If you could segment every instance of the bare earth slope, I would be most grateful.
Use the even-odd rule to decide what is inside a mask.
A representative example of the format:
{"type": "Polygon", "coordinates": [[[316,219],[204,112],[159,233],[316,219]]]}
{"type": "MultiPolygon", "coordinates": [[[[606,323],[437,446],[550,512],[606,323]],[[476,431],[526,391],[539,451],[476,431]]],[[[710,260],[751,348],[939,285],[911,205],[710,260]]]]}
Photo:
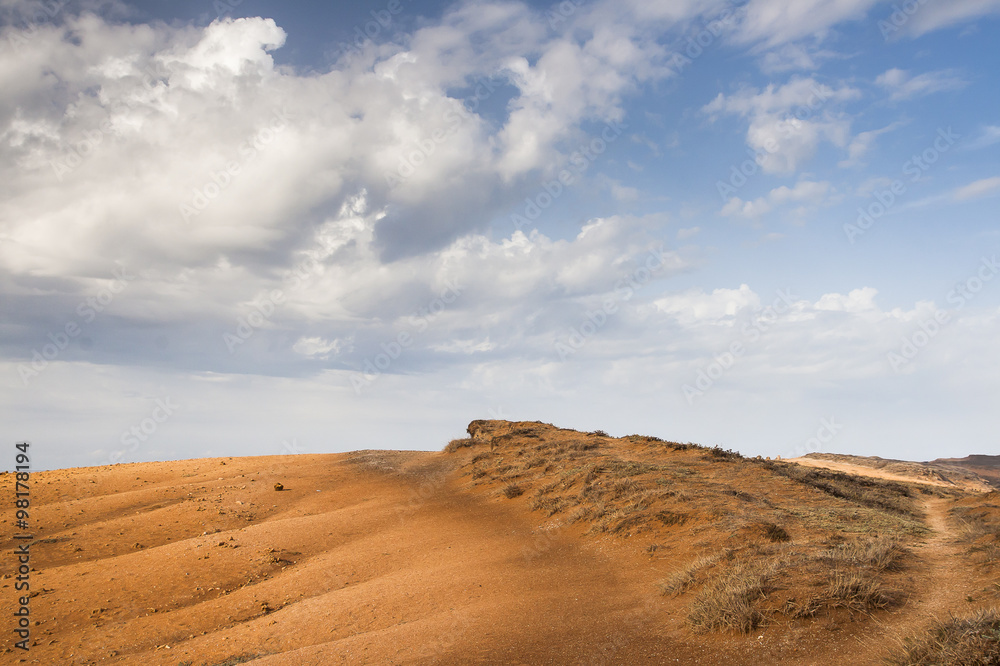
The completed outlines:
{"type": "MultiPolygon", "coordinates": [[[[944,490],[939,496],[873,481],[872,485],[783,463],[745,460],[720,451],[637,437],[617,439],[531,423],[473,422],[469,437],[442,453],[366,451],[351,454],[212,459],[63,470],[32,474],[32,650],[18,651],[8,627],[0,634],[2,663],[219,665],[226,664],[568,664],[828,664],[879,663],[890,640],[917,630],[942,613],[996,605],[994,555],[959,544],[962,525],[990,511],[980,496],[944,490]],[[844,544],[874,543],[887,536],[902,547],[879,578],[898,597],[881,608],[849,608],[826,592],[831,564],[853,570],[844,544]],[[705,598],[744,567],[766,567],[768,580],[748,602],[753,607],[751,631],[698,625],[705,598]],[[694,571],[681,590],[663,594],[664,585],[703,557],[714,562],[694,571]]],[[[9,561],[0,584],[0,615],[10,619],[15,599],[9,561]]],[[[12,550],[13,509],[1,511],[3,549],[12,550]]],[[[985,527],[974,546],[993,543],[985,527]]],[[[0,486],[13,493],[12,475],[5,474],[0,486]]]]}
{"type": "MultiPolygon", "coordinates": [[[[940,460],[928,463],[895,460],[871,457],[838,454],[812,453],[804,457],[790,460],[801,465],[830,469],[879,478],[908,482],[917,482],[925,484],[976,492],[988,492],[993,489],[989,478],[983,476],[980,472],[992,469],[984,465],[965,464],[968,459],[953,462],[940,460]]],[[[970,458],[992,458],[989,456],[974,456],[970,458]]]]}
{"type": "Polygon", "coordinates": [[[1000,455],[972,455],[964,458],[938,459],[929,464],[971,471],[987,481],[996,489],[1000,489],[1000,455]]]}

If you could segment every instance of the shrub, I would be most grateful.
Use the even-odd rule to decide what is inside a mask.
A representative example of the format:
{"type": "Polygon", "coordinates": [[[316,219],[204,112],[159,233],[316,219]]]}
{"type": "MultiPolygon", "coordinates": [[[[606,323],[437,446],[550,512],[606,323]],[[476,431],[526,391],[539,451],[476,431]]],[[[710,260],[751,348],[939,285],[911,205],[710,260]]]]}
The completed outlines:
{"type": "Polygon", "coordinates": [[[662,594],[677,596],[685,592],[697,582],[698,574],[711,567],[721,558],[721,554],[713,554],[699,557],[685,567],[674,572],[658,584],[662,594]]]}
{"type": "Polygon", "coordinates": [[[445,446],[444,451],[446,453],[453,453],[462,448],[472,447],[475,441],[471,438],[463,438],[461,439],[453,439],[445,446]]]}
{"type": "Polygon", "coordinates": [[[763,621],[763,616],[758,607],[760,600],[766,595],[770,572],[764,568],[744,563],[737,563],[725,575],[705,586],[699,593],[692,604],[688,619],[692,626],[703,629],[734,629],[747,634],[761,625],[763,621]]]}
{"type": "Polygon", "coordinates": [[[829,561],[834,566],[842,565],[852,567],[871,568],[878,572],[890,570],[897,570],[900,566],[901,560],[907,551],[894,540],[886,538],[864,538],[841,544],[820,553],[819,557],[829,561]]]}
{"type": "Polygon", "coordinates": [[[893,595],[886,590],[879,579],[870,573],[862,571],[850,571],[852,572],[834,574],[827,587],[827,594],[831,606],[846,608],[853,612],[869,613],[875,610],[885,609],[893,604],[893,595]]]}
{"type": "Polygon", "coordinates": [[[707,454],[709,458],[713,458],[718,460],[731,461],[743,460],[744,458],[740,453],[735,451],[724,449],[718,446],[715,446],[707,450],[707,454]]]}
{"type": "Polygon", "coordinates": [[[515,498],[523,494],[524,490],[516,483],[510,483],[503,487],[502,491],[505,497],[509,499],[515,498]]]}
{"type": "Polygon", "coordinates": [[[557,497],[536,497],[532,499],[529,505],[529,509],[533,511],[540,510],[544,511],[550,517],[561,511],[561,510],[570,505],[569,501],[563,497],[555,496],[557,497]]]}
{"type": "Polygon", "coordinates": [[[960,666],[994,666],[1000,663],[1000,612],[994,609],[980,611],[965,617],[951,616],[948,620],[935,622],[923,635],[906,639],[898,653],[889,659],[889,663],[898,666],[927,666],[941,664],[960,666]]]}
{"type": "Polygon", "coordinates": [[[766,538],[773,542],[787,542],[791,540],[790,536],[784,528],[772,523],[763,523],[762,527],[766,538]]]}

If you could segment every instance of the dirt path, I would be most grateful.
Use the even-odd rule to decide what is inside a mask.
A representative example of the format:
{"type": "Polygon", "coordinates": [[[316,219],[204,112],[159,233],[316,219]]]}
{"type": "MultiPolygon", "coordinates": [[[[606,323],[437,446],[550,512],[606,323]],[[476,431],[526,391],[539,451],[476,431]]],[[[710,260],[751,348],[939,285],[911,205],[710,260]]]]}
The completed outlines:
{"type": "Polygon", "coordinates": [[[935,620],[948,616],[949,612],[958,612],[968,605],[966,595],[972,593],[976,587],[976,577],[971,575],[965,563],[963,550],[956,540],[957,532],[948,515],[949,500],[934,498],[924,502],[925,523],[931,532],[926,540],[911,547],[918,561],[912,565],[913,593],[901,607],[893,611],[883,621],[874,623],[867,636],[861,640],[864,650],[863,663],[882,663],[882,658],[896,647],[894,642],[919,633],[935,620]]]}
{"type": "Polygon", "coordinates": [[[936,617],[940,617],[961,604],[969,590],[971,582],[961,567],[955,565],[963,559],[962,547],[957,544],[957,533],[950,520],[947,512],[948,500],[938,499],[929,499],[924,506],[927,526],[933,531],[931,537],[923,544],[917,547],[917,555],[921,558],[927,577],[927,586],[920,597],[913,602],[913,608],[910,617],[911,622],[925,621],[936,617]]]}

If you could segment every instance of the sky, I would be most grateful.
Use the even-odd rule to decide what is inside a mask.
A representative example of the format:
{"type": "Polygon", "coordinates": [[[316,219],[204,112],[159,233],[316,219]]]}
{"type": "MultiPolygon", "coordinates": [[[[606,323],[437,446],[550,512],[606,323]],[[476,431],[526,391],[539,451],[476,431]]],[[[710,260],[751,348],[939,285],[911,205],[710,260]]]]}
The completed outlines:
{"type": "Polygon", "coordinates": [[[288,455],[370,449],[439,449],[475,419],[534,420],[615,435],[645,434],[771,457],[826,451],[917,460],[1000,452],[996,412],[1000,358],[1000,84],[1000,0],[747,0],[566,0],[562,2],[379,0],[345,3],[215,0],[118,2],[0,0],[0,434],[10,448],[0,467],[13,468],[16,442],[30,441],[34,469],[236,455],[288,455]]]}

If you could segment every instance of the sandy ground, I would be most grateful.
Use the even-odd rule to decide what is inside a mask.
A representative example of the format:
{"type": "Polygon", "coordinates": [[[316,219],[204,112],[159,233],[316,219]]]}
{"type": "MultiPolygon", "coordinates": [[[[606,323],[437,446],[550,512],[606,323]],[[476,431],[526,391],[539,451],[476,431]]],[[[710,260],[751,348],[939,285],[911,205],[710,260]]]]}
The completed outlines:
{"type": "MultiPolygon", "coordinates": [[[[12,652],[13,639],[4,633],[4,661],[49,664],[217,664],[234,657],[260,655],[259,664],[456,663],[563,663],[584,644],[594,663],[671,663],[671,641],[647,641],[651,622],[662,626],[661,599],[647,581],[625,573],[637,570],[617,551],[582,542],[570,533],[540,536],[522,515],[450,487],[446,462],[439,454],[379,453],[362,455],[206,460],[52,472],[35,492],[37,524],[49,526],[33,553],[33,647],[28,656],[12,652]],[[273,491],[274,481],[284,482],[284,491],[273,491]]],[[[9,617],[10,579],[3,581],[3,615],[9,617]]]]}
{"type": "Polygon", "coordinates": [[[945,488],[966,490],[974,492],[988,492],[993,489],[988,484],[966,483],[950,483],[921,476],[912,476],[892,473],[871,467],[843,462],[809,458],[793,458],[784,461],[810,467],[827,469],[856,475],[908,483],[916,483],[945,488]]]}
{"type": "MultiPolygon", "coordinates": [[[[0,637],[1,663],[192,665],[251,663],[263,666],[321,664],[876,664],[888,634],[912,630],[934,615],[960,608],[977,583],[952,572],[948,565],[957,555],[942,499],[926,505],[932,534],[917,554],[926,565],[914,572],[920,592],[904,610],[856,630],[816,631],[808,625],[769,627],[752,636],[692,634],[684,624],[685,607],[658,592],[653,583],[670,569],[635,541],[582,536],[571,528],[546,530],[541,517],[518,504],[474,493],[456,481],[448,455],[412,452],[361,452],[353,454],[212,459],[53,471],[33,475],[32,518],[38,540],[32,548],[32,650],[13,650],[15,636],[5,628],[0,637]]],[[[7,566],[0,590],[0,617],[11,618],[14,596],[7,566]]],[[[12,550],[13,511],[3,508],[3,549],[12,550]]],[[[4,492],[13,484],[11,475],[3,476],[4,492]]]]}

